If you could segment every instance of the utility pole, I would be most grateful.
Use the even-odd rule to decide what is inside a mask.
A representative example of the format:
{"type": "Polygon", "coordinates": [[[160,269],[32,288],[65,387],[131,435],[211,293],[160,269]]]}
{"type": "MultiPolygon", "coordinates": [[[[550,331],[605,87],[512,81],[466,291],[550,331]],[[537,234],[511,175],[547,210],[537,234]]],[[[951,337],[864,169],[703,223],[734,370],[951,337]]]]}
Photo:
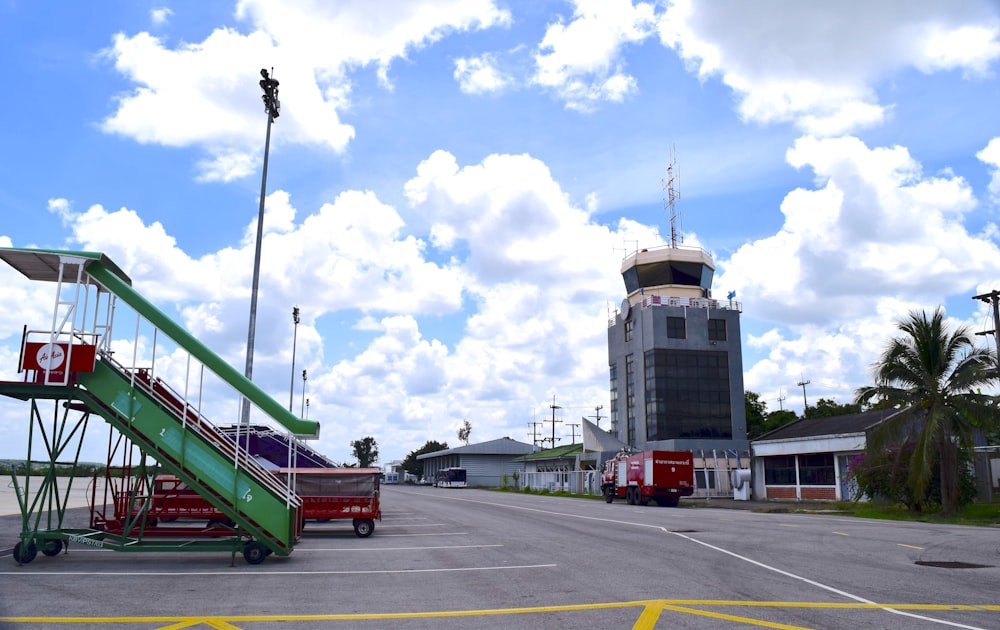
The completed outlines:
{"type": "Polygon", "coordinates": [[[803,417],[805,417],[807,408],[808,406],[806,396],[806,386],[812,382],[804,379],[797,383],[797,385],[802,387],[803,393],[804,406],[803,413],[803,417]]]}
{"type": "Polygon", "coordinates": [[[537,435],[537,427],[541,426],[545,423],[532,421],[528,423],[528,426],[531,427],[531,432],[528,434],[532,436],[533,441],[533,445],[537,445],[539,441],[537,435]]]}
{"type": "Polygon", "coordinates": [[[779,411],[783,411],[783,406],[782,404],[785,399],[786,401],[786,396],[779,389],[779,395],[777,399],[779,403],[779,411]]]}
{"type": "MultiPolygon", "coordinates": [[[[262,97],[265,111],[268,115],[259,206],[252,285],[245,372],[245,377],[252,381],[257,301],[260,273],[261,248],[262,242],[270,136],[272,123],[279,116],[280,104],[278,98],[278,88],[279,82],[271,77],[266,69],[261,69],[260,73],[263,78],[259,84],[264,93],[262,97]]],[[[242,401],[241,424],[249,426],[250,400],[243,396],[242,401]]]]}
{"type": "Polygon", "coordinates": [[[993,310],[994,330],[990,331],[985,331],[976,334],[986,335],[992,333],[994,334],[997,345],[997,353],[1000,358],[1000,305],[1000,291],[993,290],[989,293],[976,296],[972,298],[991,304],[993,310]]]}
{"type": "Polygon", "coordinates": [[[596,405],[595,408],[595,415],[589,417],[595,418],[597,427],[600,428],[600,422],[602,418],[600,412],[604,405],[596,405]]]}
{"type": "Polygon", "coordinates": [[[552,411],[552,435],[551,442],[553,449],[556,442],[555,432],[556,418],[555,413],[557,409],[561,409],[562,407],[555,405],[555,396],[553,396],[553,401],[550,407],[552,411]]]}
{"type": "Polygon", "coordinates": [[[566,423],[568,424],[566,425],[571,427],[571,445],[575,445],[575,428],[581,426],[580,423],[566,423]]]}

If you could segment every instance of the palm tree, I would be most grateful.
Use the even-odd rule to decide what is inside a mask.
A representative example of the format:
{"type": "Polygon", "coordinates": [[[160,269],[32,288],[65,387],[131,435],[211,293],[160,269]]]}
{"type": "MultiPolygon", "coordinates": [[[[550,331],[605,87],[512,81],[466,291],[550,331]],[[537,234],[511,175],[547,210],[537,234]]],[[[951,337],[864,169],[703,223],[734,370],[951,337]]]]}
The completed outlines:
{"type": "Polygon", "coordinates": [[[890,341],[873,369],[874,385],[859,388],[854,395],[857,403],[886,405],[901,409],[873,431],[868,447],[873,452],[882,452],[890,445],[913,444],[909,483],[918,503],[925,496],[935,461],[939,465],[942,508],[945,513],[955,513],[959,507],[959,450],[970,449],[975,431],[996,423],[997,409],[994,397],[980,393],[981,388],[992,386],[997,380],[996,356],[991,350],[974,346],[968,328],[963,326],[951,332],[945,322],[943,310],[939,307],[929,320],[926,312],[913,311],[896,326],[905,334],[890,341]]]}

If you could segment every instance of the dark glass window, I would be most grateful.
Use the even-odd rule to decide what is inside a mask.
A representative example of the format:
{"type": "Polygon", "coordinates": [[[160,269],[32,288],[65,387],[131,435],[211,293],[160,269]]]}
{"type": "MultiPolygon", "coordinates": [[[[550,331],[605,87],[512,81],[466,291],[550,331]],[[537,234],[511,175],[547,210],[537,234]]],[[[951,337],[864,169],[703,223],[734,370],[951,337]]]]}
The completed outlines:
{"type": "Polygon", "coordinates": [[[799,456],[799,475],[800,485],[806,486],[825,485],[835,485],[835,481],[834,458],[832,453],[819,453],[817,454],[808,454],[799,456]]]}
{"type": "Polygon", "coordinates": [[[765,477],[765,483],[769,485],[796,485],[795,455],[764,457],[765,477]]]}
{"type": "Polygon", "coordinates": [[[695,479],[696,487],[702,489],[706,488],[706,477],[707,479],[707,489],[716,489],[716,474],[714,470],[708,469],[695,469],[695,479]]]}
{"type": "Polygon", "coordinates": [[[659,440],[683,438],[700,438],[731,439],[732,433],[728,356],[726,352],[657,349],[646,353],[644,357],[645,379],[645,400],[647,440],[659,440]]]}
{"type": "Polygon", "coordinates": [[[666,317],[667,331],[667,337],[675,339],[686,339],[686,322],[685,318],[679,317],[666,317]]]}
{"type": "MultiPolygon", "coordinates": [[[[609,411],[611,427],[616,429],[618,421],[618,402],[617,379],[617,364],[610,364],[610,407],[609,411]]],[[[615,430],[616,437],[620,437],[617,434],[617,430],[615,430]]]]}
{"type": "Polygon", "coordinates": [[[631,340],[633,336],[634,328],[634,319],[630,319],[625,321],[624,326],[624,337],[626,343],[631,340]]]}
{"type": "Polygon", "coordinates": [[[722,319],[708,319],[708,339],[711,341],[726,341],[727,337],[726,320],[722,319]]]}
{"type": "Polygon", "coordinates": [[[631,446],[636,445],[635,436],[635,374],[634,357],[631,353],[625,356],[626,366],[626,406],[627,444],[631,446]]]}

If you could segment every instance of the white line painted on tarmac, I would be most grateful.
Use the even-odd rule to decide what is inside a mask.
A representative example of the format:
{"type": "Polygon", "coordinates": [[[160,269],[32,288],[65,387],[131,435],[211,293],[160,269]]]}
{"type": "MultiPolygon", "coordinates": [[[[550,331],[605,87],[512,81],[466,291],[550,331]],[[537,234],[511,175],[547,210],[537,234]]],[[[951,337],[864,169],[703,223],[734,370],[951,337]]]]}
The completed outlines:
{"type": "Polygon", "coordinates": [[[10,575],[25,579],[32,577],[98,576],[107,577],[158,577],[197,576],[264,577],[275,576],[286,577],[290,575],[302,576],[313,575],[361,575],[435,573],[520,570],[556,568],[558,564],[540,564],[538,565],[524,565],[420,569],[336,571],[265,571],[243,572],[221,571],[185,572],[109,572],[87,571],[51,571],[39,572],[17,571],[0,571],[0,576],[10,575]]]}
{"type": "Polygon", "coordinates": [[[441,495],[445,499],[547,514],[564,517],[657,529],[664,532],[773,572],[777,573],[858,602],[875,606],[879,609],[890,613],[954,627],[972,630],[984,630],[975,626],[970,626],[916,614],[892,608],[836,588],[755,560],[723,548],[691,537],[682,533],[671,531],[663,526],[581,515],[564,513],[541,509],[441,495]]]}
{"type": "Polygon", "coordinates": [[[464,545],[442,546],[406,547],[382,548],[321,548],[317,549],[311,548],[297,548],[296,555],[301,553],[320,552],[367,552],[429,550],[460,549],[476,549],[502,547],[505,545],[499,544],[489,544],[485,545],[464,545]]]}

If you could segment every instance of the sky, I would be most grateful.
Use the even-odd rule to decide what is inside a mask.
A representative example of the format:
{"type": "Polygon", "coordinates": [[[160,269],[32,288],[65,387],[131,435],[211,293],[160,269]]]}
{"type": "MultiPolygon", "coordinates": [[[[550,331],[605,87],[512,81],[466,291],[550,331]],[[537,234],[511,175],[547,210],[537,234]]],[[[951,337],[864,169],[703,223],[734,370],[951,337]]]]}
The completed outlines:
{"type": "MultiPolygon", "coordinates": [[[[674,177],[676,229],[684,244],[709,250],[717,266],[712,292],[741,303],[744,384],[774,411],[825,398],[848,404],[906,313],[943,307],[951,324],[977,332],[993,329],[987,304],[972,297],[1000,287],[1000,86],[1000,4],[992,0],[799,3],[756,1],[502,0],[243,0],[233,3],[110,1],[96,3],[1,0],[0,47],[7,87],[0,180],[0,245],[104,252],[126,272],[139,292],[242,372],[245,357],[267,122],[258,83],[264,67],[279,81],[280,114],[270,130],[253,379],[278,401],[289,400],[323,428],[313,447],[337,461],[353,461],[350,441],[373,436],[383,462],[401,459],[430,439],[458,446],[457,430],[468,419],[473,443],[507,436],[526,443],[550,433],[554,404],[560,445],[580,440],[580,419],[609,414],[607,324],[625,294],[619,266],[628,252],[669,242],[672,227],[664,190],[669,167],[674,177]]],[[[22,329],[52,320],[53,285],[29,282],[4,264],[0,282],[0,379],[15,380],[22,329]]],[[[0,401],[0,459],[26,456],[28,404],[5,398],[0,401]]],[[[81,460],[103,461],[107,442],[87,435],[81,460]]]]}

